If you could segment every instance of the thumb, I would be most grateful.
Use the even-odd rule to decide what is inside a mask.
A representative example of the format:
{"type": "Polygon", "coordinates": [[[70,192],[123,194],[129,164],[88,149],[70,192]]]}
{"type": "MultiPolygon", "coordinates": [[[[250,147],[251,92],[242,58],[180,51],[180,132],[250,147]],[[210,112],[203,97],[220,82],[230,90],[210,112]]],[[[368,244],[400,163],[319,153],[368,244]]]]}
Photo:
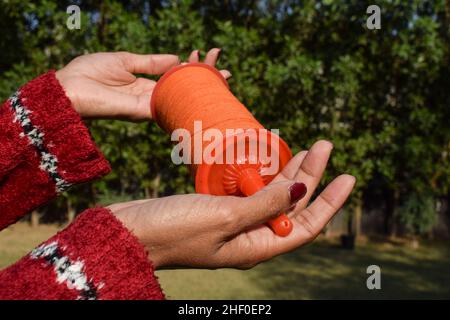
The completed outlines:
{"type": "Polygon", "coordinates": [[[241,199],[244,203],[242,206],[243,210],[242,221],[244,228],[254,225],[264,223],[271,219],[277,217],[282,212],[294,205],[302,198],[306,195],[307,189],[306,185],[292,180],[288,180],[277,183],[270,184],[252,196],[241,199]]]}

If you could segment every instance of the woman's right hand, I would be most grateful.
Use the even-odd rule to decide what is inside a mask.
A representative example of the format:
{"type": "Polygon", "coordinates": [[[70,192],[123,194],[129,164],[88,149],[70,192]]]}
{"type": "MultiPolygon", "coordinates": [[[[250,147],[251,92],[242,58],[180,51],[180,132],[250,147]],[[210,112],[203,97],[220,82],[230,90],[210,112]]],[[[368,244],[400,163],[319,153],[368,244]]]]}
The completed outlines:
{"type": "MultiPolygon", "coordinates": [[[[152,119],[150,104],[151,96],[157,82],[134,74],[159,75],[167,71],[174,66],[180,63],[179,56],[168,54],[136,54],[128,52],[110,52],[84,55],[76,58],[63,68],[56,72],[56,76],[70,100],[75,110],[84,118],[112,118],[133,121],[143,121],[152,119]]],[[[204,63],[215,66],[221,49],[213,48],[206,55],[204,63]]],[[[200,62],[199,51],[195,49],[189,56],[188,62],[200,62]]],[[[231,74],[226,70],[220,70],[226,80],[231,74]]]]}
{"type": "Polygon", "coordinates": [[[307,205],[322,176],[332,149],[332,144],[326,141],[318,141],[308,152],[302,151],[294,157],[272,183],[259,192],[249,197],[214,196],[195,194],[179,195],[156,199],[141,200],[111,205],[109,208],[126,227],[133,232],[149,252],[149,257],[156,269],[183,267],[210,268],[232,267],[239,268],[248,268],[275,256],[292,250],[313,240],[344,203],[355,184],[355,177],[348,175],[341,175],[329,184],[325,189],[309,206],[307,205]],[[286,237],[278,237],[263,223],[290,208],[288,214],[294,225],[293,231],[286,237]]]}

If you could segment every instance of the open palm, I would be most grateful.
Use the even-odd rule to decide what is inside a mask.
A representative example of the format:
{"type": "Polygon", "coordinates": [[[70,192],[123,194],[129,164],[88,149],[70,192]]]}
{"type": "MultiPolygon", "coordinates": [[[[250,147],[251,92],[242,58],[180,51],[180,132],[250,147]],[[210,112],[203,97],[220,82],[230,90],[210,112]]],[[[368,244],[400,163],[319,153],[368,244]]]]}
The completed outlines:
{"type": "MultiPolygon", "coordinates": [[[[174,66],[180,63],[179,56],[167,54],[149,54],[145,55],[126,52],[116,52],[112,53],[98,53],[81,56],[73,60],[62,69],[56,72],[56,76],[64,88],[74,107],[83,118],[114,118],[135,121],[151,120],[150,103],[151,95],[156,82],[147,78],[135,76],[136,74],[157,75],[164,73],[174,66]]],[[[213,66],[216,64],[220,50],[215,48],[207,53],[204,62],[213,66]]],[[[191,62],[199,62],[198,50],[194,50],[187,61],[191,62]]],[[[231,75],[227,70],[221,70],[222,75],[227,78],[231,75]]]]}
{"type": "Polygon", "coordinates": [[[114,214],[129,228],[148,249],[150,258],[157,268],[190,267],[213,268],[227,267],[248,268],[275,256],[292,250],[313,240],[343,204],[354,186],[355,178],[349,175],[341,175],[331,182],[319,196],[309,205],[307,205],[322,176],[332,149],[331,142],[319,141],[312,146],[310,150],[298,153],[272,182],[261,191],[247,198],[228,196],[215,196],[194,194],[173,196],[163,198],[116,204],[109,207],[114,214]],[[286,237],[278,237],[263,223],[290,207],[288,213],[294,224],[292,232],[286,237]],[[308,190],[305,196],[293,207],[288,193],[289,187],[297,182],[304,182],[308,190]]]}

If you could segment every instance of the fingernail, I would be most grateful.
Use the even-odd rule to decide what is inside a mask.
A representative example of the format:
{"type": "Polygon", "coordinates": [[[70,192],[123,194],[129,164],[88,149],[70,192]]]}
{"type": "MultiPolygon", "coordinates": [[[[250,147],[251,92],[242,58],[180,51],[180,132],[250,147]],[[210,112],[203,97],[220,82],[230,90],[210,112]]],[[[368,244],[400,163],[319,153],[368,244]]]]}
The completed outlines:
{"type": "Polygon", "coordinates": [[[221,47],[220,49],[219,47],[217,55],[217,59],[219,59],[222,51],[221,47]]]}
{"type": "Polygon", "coordinates": [[[295,203],[297,202],[306,195],[307,191],[306,185],[303,183],[295,183],[289,187],[289,192],[291,203],[295,203]]]}

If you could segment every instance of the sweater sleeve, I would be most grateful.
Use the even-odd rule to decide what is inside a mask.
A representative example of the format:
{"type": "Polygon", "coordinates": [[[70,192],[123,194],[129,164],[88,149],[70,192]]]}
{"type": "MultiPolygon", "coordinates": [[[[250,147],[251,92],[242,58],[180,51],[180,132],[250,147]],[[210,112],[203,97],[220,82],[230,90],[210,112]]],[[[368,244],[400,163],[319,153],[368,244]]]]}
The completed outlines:
{"type": "Polygon", "coordinates": [[[36,248],[29,254],[10,267],[0,272],[0,299],[79,299],[83,300],[106,299],[164,299],[164,295],[155,276],[152,264],[148,261],[147,254],[143,247],[131,233],[105,208],[95,208],[86,211],[77,217],[75,221],[65,229],[36,248]]]}
{"type": "Polygon", "coordinates": [[[88,131],[77,112],[72,108],[71,103],[55,76],[55,71],[50,71],[23,86],[0,107],[0,230],[17,220],[25,214],[48,201],[74,184],[85,182],[104,175],[110,171],[110,166],[92,140],[88,131]]]}
{"type": "MultiPolygon", "coordinates": [[[[53,71],[33,80],[21,88],[0,107],[0,230],[19,219],[23,215],[75,184],[85,182],[104,175],[110,171],[109,165],[91,138],[88,130],[66,96],[53,71]]],[[[164,297],[144,248],[132,234],[107,209],[95,208],[83,213],[64,230],[45,242],[12,266],[0,271],[0,299],[163,299],[164,297]]]]}

